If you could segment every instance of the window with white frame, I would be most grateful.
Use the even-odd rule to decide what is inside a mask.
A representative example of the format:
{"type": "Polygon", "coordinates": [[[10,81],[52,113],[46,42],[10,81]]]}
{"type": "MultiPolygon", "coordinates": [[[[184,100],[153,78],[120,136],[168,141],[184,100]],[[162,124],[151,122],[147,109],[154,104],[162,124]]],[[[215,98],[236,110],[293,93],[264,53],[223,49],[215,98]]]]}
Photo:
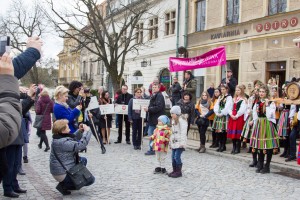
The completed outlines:
{"type": "Polygon", "coordinates": [[[206,0],[198,0],[196,3],[196,31],[201,31],[205,30],[206,11],[206,0]]]}
{"type": "Polygon", "coordinates": [[[149,40],[152,40],[158,38],[158,17],[156,17],[154,18],[149,20],[149,40]]]}
{"type": "Polygon", "coordinates": [[[139,23],[136,28],[136,43],[139,44],[143,43],[143,29],[144,23],[139,23]]]}
{"type": "Polygon", "coordinates": [[[239,10],[240,0],[227,0],[227,18],[226,23],[227,25],[234,24],[238,23],[239,21],[239,10]]]}
{"type": "Polygon", "coordinates": [[[172,11],[170,12],[165,14],[165,35],[170,35],[175,34],[175,30],[176,18],[176,11],[172,11]]]}
{"type": "Polygon", "coordinates": [[[269,0],[269,5],[268,7],[269,15],[273,15],[279,13],[286,12],[287,4],[287,0],[269,0]]]}

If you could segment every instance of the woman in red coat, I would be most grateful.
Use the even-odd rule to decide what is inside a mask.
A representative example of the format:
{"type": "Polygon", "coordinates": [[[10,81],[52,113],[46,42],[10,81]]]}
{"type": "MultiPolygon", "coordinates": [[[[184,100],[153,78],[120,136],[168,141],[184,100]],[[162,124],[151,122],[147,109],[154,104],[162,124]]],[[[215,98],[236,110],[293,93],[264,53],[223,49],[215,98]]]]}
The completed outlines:
{"type": "Polygon", "coordinates": [[[38,146],[41,150],[42,146],[43,141],[44,142],[46,146],[45,150],[43,151],[48,152],[46,151],[50,150],[48,139],[46,134],[46,130],[51,130],[51,113],[53,113],[53,108],[54,104],[52,100],[50,99],[48,91],[44,88],[42,92],[41,91],[40,96],[36,104],[35,110],[37,115],[44,115],[44,117],[42,123],[42,127],[37,129],[38,135],[40,135],[40,142],[38,145],[38,146]]]}

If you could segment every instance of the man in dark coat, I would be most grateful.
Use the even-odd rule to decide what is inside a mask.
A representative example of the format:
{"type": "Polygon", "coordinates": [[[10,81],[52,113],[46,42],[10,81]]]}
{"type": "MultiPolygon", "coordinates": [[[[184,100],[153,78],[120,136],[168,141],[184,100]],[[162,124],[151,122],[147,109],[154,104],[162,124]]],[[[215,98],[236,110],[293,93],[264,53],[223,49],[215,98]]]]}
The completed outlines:
{"type": "Polygon", "coordinates": [[[229,88],[229,93],[233,98],[235,91],[235,89],[237,85],[237,80],[232,76],[233,74],[231,69],[229,68],[228,67],[227,72],[226,78],[222,79],[221,84],[224,84],[228,86],[229,88]]]}
{"type": "Polygon", "coordinates": [[[184,77],[185,78],[183,83],[182,94],[186,92],[189,92],[192,96],[192,101],[195,105],[196,103],[196,93],[197,83],[191,71],[186,71],[184,77]]]}
{"type": "MultiPolygon", "coordinates": [[[[130,145],[130,123],[128,120],[128,116],[126,115],[119,115],[118,120],[119,129],[118,130],[118,138],[115,144],[121,143],[122,141],[123,119],[124,120],[126,129],[125,131],[126,139],[126,143],[130,145]]],[[[128,105],[129,102],[132,97],[133,99],[133,95],[128,93],[128,87],[127,85],[123,85],[122,88],[122,94],[119,95],[115,103],[118,104],[124,105],[128,105]]]]}
{"type": "Polygon", "coordinates": [[[176,77],[173,78],[173,83],[171,87],[171,99],[173,107],[175,104],[176,106],[176,104],[181,98],[181,89],[182,89],[178,81],[178,78],[176,77]]]}
{"type": "MultiPolygon", "coordinates": [[[[148,136],[151,136],[153,133],[155,128],[158,123],[158,117],[165,114],[165,101],[163,96],[160,91],[159,85],[153,85],[152,88],[152,94],[148,108],[145,108],[145,111],[148,112],[148,122],[149,126],[148,131],[148,136]]],[[[155,153],[152,149],[151,146],[149,150],[149,151],[144,154],[147,155],[155,155],[155,153]]]]}

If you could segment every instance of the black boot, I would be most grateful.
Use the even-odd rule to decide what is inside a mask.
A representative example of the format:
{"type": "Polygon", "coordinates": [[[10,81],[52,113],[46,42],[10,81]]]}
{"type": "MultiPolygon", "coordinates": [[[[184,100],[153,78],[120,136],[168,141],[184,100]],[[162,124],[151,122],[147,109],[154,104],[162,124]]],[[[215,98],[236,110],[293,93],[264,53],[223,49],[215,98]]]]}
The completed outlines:
{"type": "Polygon", "coordinates": [[[256,173],[261,173],[262,170],[264,166],[264,161],[265,153],[264,155],[263,150],[260,150],[259,154],[258,155],[258,164],[257,168],[256,173]]]}
{"type": "Polygon", "coordinates": [[[248,153],[252,153],[252,147],[249,147],[248,151],[246,152],[248,153]]]}
{"type": "Polygon", "coordinates": [[[29,161],[27,156],[23,156],[23,161],[24,163],[28,163],[28,161],[29,161]]]}
{"type": "Polygon", "coordinates": [[[271,149],[267,150],[267,158],[266,163],[264,167],[261,171],[262,174],[269,173],[270,173],[270,163],[272,158],[272,154],[273,152],[272,151],[274,150],[269,150],[271,149]]]}
{"type": "Polygon", "coordinates": [[[235,154],[236,146],[236,140],[234,138],[232,141],[233,147],[231,153],[231,154],[235,154]]]}
{"type": "Polygon", "coordinates": [[[170,178],[172,174],[175,173],[176,169],[176,165],[177,164],[173,163],[172,164],[173,171],[170,173],[168,173],[168,175],[170,178]]]}
{"type": "Polygon", "coordinates": [[[241,144],[241,140],[237,140],[236,142],[237,144],[236,145],[235,154],[239,154],[240,152],[241,144]]]}
{"type": "Polygon", "coordinates": [[[217,133],[218,143],[219,141],[218,145],[219,143],[218,148],[216,151],[218,152],[222,152],[222,150],[223,144],[222,146],[223,141],[222,137],[222,133],[217,133]]]}
{"type": "Polygon", "coordinates": [[[283,153],[279,156],[281,157],[285,157],[287,154],[287,140],[285,139],[283,140],[282,141],[282,142],[284,149],[283,153]]]}
{"type": "Polygon", "coordinates": [[[251,164],[250,163],[249,167],[256,167],[258,163],[257,156],[257,152],[255,151],[256,152],[252,153],[253,160],[251,164]]]}
{"type": "Polygon", "coordinates": [[[212,132],[212,136],[213,140],[212,141],[212,145],[209,146],[209,148],[214,148],[216,145],[216,134],[213,130],[212,132]]]}
{"type": "Polygon", "coordinates": [[[156,167],[154,171],[154,175],[155,174],[161,173],[162,169],[161,167],[156,167]]]}
{"type": "Polygon", "coordinates": [[[56,188],[61,194],[66,195],[70,195],[71,193],[71,192],[65,189],[62,183],[59,183],[56,187],[56,188]]]}
{"type": "Polygon", "coordinates": [[[226,147],[227,137],[227,132],[224,132],[222,133],[223,137],[223,149],[222,147],[223,151],[226,151],[226,147]]]}
{"type": "Polygon", "coordinates": [[[105,145],[101,146],[102,154],[105,154],[106,152],[106,150],[104,146],[105,145]]]}

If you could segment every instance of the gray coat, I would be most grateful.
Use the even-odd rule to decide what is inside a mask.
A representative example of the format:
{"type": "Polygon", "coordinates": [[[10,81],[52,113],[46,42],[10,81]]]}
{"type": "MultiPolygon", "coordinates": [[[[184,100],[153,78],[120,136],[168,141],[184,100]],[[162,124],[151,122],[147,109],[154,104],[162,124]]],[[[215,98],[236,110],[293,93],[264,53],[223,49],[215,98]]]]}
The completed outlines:
{"type": "Polygon", "coordinates": [[[85,132],[83,134],[79,131],[78,131],[73,134],[63,134],[53,135],[52,148],[51,147],[50,162],[50,171],[53,176],[62,175],[66,174],[65,170],[56,158],[53,152],[53,150],[54,150],[61,161],[67,169],[68,170],[76,164],[76,156],[78,156],[78,152],[81,150],[85,149],[85,148],[88,144],[91,137],[91,131],[85,132]]]}
{"type": "Polygon", "coordinates": [[[0,130],[1,134],[0,135],[0,149],[7,146],[13,142],[17,137],[21,127],[21,109],[19,93],[19,87],[17,79],[15,77],[8,75],[0,75],[1,84],[0,85],[0,130]]]}

